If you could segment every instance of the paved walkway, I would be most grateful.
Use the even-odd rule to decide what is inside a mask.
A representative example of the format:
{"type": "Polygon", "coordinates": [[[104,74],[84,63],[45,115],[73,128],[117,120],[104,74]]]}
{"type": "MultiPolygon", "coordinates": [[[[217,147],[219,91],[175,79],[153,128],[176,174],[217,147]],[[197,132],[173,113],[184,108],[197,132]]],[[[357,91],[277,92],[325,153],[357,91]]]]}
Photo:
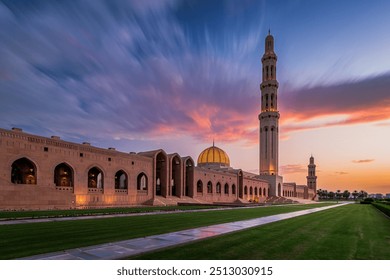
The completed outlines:
{"type": "Polygon", "coordinates": [[[190,242],[220,235],[250,228],[270,223],[300,216],[342,206],[349,203],[342,203],[334,205],[288,213],[275,215],[247,220],[214,225],[157,235],[109,243],[57,252],[27,257],[22,259],[47,260],[100,260],[121,259],[147,252],[178,245],[190,242]]]}

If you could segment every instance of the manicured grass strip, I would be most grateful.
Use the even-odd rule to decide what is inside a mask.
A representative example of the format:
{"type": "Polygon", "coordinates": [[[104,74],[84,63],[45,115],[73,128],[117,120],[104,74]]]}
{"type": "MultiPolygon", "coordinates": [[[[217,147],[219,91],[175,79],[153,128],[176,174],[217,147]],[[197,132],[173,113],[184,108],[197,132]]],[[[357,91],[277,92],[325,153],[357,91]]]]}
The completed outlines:
{"type": "Polygon", "coordinates": [[[139,207],[117,208],[110,208],[88,209],[57,210],[47,210],[25,211],[0,211],[0,219],[9,219],[32,218],[48,218],[67,217],[86,216],[101,215],[118,214],[141,213],[149,212],[170,211],[174,211],[202,209],[208,209],[217,208],[220,206],[213,206],[210,205],[206,206],[174,206],[152,207],[139,207]]]}
{"type": "Polygon", "coordinates": [[[377,260],[381,259],[390,260],[390,220],[380,213],[371,205],[352,204],[294,218],[230,234],[164,250],[139,256],[138,259],[306,259],[337,260],[352,259],[377,260]]]}
{"type": "Polygon", "coordinates": [[[216,224],[260,217],[318,207],[325,206],[329,204],[315,204],[313,205],[296,205],[277,207],[278,206],[215,211],[197,212],[125,217],[54,222],[10,225],[4,225],[0,226],[0,259],[9,259],[62,250],[140,237],[176,231],[186,229],[216,224]]]}

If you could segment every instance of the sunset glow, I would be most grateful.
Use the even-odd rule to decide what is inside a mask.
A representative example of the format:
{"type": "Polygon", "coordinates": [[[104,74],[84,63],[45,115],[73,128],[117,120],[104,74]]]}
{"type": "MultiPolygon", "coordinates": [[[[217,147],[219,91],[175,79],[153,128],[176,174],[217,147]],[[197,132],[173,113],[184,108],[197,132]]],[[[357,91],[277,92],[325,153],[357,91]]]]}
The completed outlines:
{"type": "Polygon", "coordinates": [[[76,142],[89,142],[96,147],[116,147],[119,151],[138,152],[159,149],[197,159],[200,152],[214,143],[228,153],[233,167],[257,173],[259,166],[259,128],[261,68],[261,57],[264,51],[264,39],[270,28],[275,39],[275,50],[278,56],[278,100],[280,116],[279,170],[285,181],[306,184],[308,158],[313,155],[317,164],[318,188],[333,190],[365,190],[369,193],[390,193],[390,55],[389,50],[390,2],[385,0],[329,1],[191,1],[0,1],[0,128],[20,127],[27,133],[45,136],[58,135],[63,139],[76,142]]]}

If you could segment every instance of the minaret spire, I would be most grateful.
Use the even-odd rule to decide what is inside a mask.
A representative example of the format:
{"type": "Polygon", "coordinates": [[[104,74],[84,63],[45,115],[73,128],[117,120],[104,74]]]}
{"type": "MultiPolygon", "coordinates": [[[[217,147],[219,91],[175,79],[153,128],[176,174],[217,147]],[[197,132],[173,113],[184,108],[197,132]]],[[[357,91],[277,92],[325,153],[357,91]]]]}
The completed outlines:
{"type": "Polygon", "coordinates": [[[280,115],[278,111],[277,100],[278,83],[276,76],[276,71],[277,57],[274,51],[274,38],[271,34],[269,29],[268,34],[265,39],[265,50],[261,60],[262,64],[262,83],[260,84],[261,98],[261,111],[259,115],[260,133],[260,139],[259,148],[260,152],[259,157],[260,161],[259,166],[259,172],[261,177],[270,182],[270,195],[282,196],[283,192],[283,178],[278,174],[279,154],[279,119],[280,115]]]}
{"type": "Polygon", "coordinates": [[[308,188],[314,190],[314,194],[316,193],[317,185],[316,166],[314,162],[314,158],[312,154],[309,160],[308,170],[307,183],[308,188]]]}
{"type": "Polygon", "coordinates": [[[278,148],[279,128],[278,121],[280,116],[277,107],[277,97],[278,83],[276,79],[276,69],[277,57],[274,51],[274,39],[269,30],[269,34],[265,40],[265,52],[262,58],[262,82],[260,86],[261,96],[261,112],[259,116],[260,126],[260,175],[278,175],[278,148]]]}

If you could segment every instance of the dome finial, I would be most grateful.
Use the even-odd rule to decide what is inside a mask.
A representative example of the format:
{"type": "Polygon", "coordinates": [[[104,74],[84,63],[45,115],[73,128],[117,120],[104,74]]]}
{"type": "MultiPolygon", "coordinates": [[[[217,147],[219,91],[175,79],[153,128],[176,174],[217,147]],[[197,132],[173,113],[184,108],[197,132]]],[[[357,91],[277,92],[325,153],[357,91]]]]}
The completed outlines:
{"type": "Polygon", "coordinates": [[[215,142],[213,137],[213,147],[215,147],[215,142]]]}
{"type": "Polygon", "coordinates": [[[270,35],[270,29],[269,27],[268,35],[270,35]]]}

